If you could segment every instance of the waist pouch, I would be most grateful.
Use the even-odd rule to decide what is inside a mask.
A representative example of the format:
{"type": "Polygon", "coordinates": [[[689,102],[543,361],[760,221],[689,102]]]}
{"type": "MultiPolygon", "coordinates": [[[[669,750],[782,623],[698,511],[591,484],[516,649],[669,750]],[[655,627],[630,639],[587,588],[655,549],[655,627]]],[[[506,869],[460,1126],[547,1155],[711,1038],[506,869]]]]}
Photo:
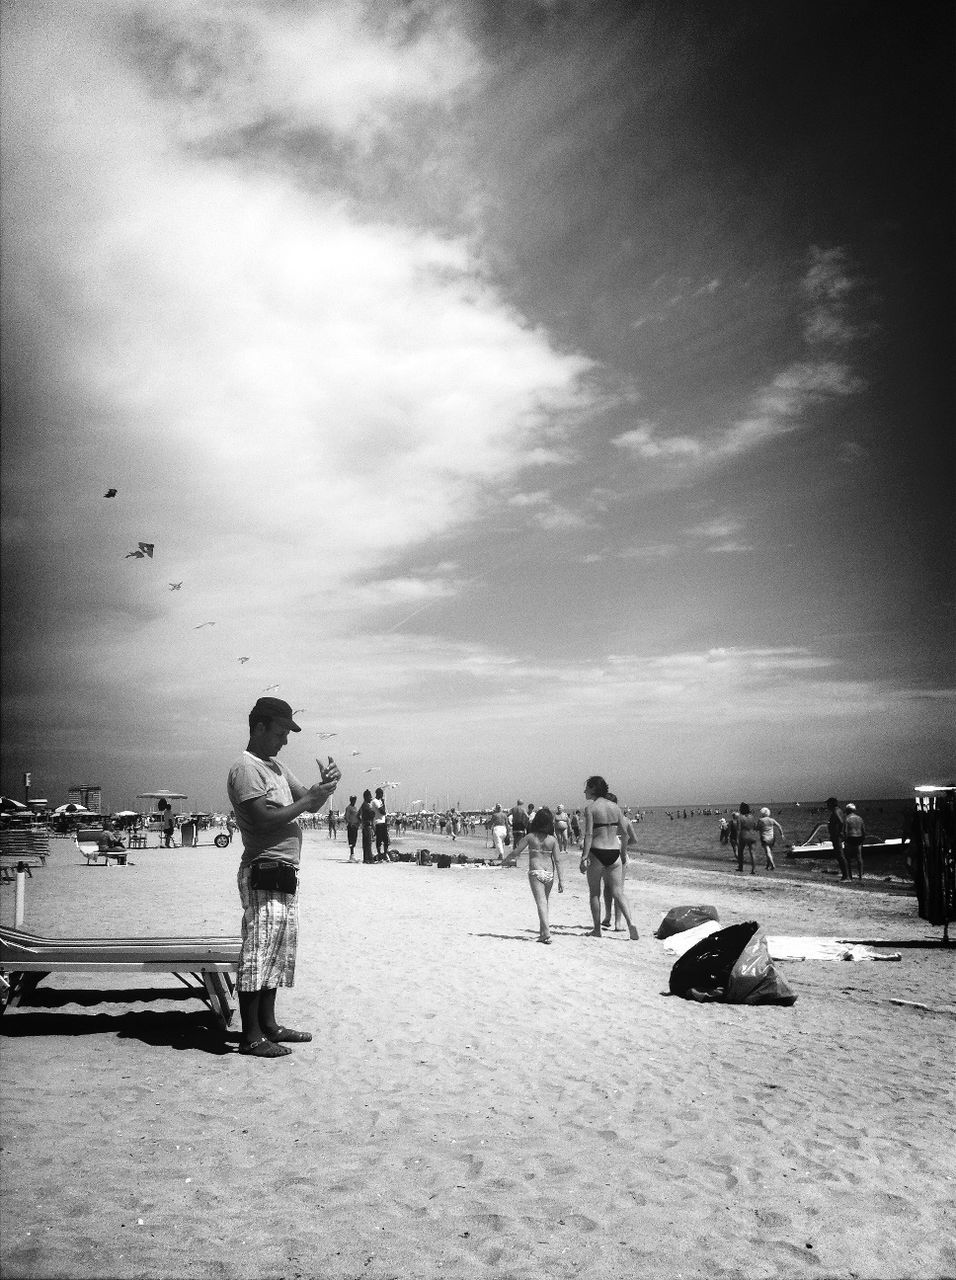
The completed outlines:
{"type": "Polygon", "coordinates": [[[251,889],[275,891],[286,894],[295,894],[297,890],[297,868],[286,862],[268,859],[259,859],[252,862],[249,883],[251,889]]]}

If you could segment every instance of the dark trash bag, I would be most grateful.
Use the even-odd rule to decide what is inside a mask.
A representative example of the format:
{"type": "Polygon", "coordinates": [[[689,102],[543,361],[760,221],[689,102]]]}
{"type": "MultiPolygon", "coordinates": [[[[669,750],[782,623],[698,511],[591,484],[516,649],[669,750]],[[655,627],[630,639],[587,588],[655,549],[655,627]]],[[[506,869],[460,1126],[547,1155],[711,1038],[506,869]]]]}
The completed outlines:
{"type": "Polygon", "coordinates": [[[664,917],[654,935],[658,940],[663,940],[675,934],[688,930],[706,922],[719,920],[718,911],[712,906],[700,905],[698,906],[685,906],[672,908],[664,917]]]}
{"type": "Polygon", "coordinates": [[[727,927],[702,939],[677,960],[671,970],[669,984],[671,994],[698,1001],[721,1001],[729,1003],[793,1005],[797,998],[776,970],[771,960],[764,935],[757,922],[746,922],[727,927]]]}

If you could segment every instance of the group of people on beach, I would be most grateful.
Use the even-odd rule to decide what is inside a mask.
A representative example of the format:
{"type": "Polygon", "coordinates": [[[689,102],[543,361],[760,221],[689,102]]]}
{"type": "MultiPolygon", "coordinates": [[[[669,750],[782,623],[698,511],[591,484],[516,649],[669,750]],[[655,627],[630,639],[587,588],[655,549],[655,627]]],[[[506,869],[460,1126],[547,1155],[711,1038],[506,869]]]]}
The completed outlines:
{"type": "MultiPolygon", "coordinates": [[[[277,757],[291,733],[300,731],[289,703],[275,697],[262,697],[249,713],[249,744],[229,770],[227,790],[244,847],[236,879],[243,913],[237,991],[242,1028],[240,1054],[271,1059],[288,1055],[291,1044],[310,1042],[312,1033],[280,1024],[275,1010],[278,987],[293,985],[298,933],[298,877],[302,840],[299,816],[318,814],[335,791],[342,774],[332,758],[320,768],[321,780],[306,788],[277,757]]],[[[616,912],[618,926],[623,918],[632,941],[639,937],[623,887],[628,845],[634,830],[603,777],[588,777],[584,790],[581,873],[587,876],[593,937],[600,938],[616,912]]],[[[539,942],[550,945],[549,899],[555,880],[563,893],[564,873],[560,858],[574,829],[565,808],[528,810],[519,805],[528,822],[511,825],[515,857],[527,851],[529,881],[539,918],[539,942]]],[[[366,789],[361,806],[353,795],[344,814],[350,838],[350,860],[354,860],[358,834],[362,836],[363,861],[388,858],[387,813],[382,787],[373,795],[366,789]],[[372,840],[378,840],[377,855],[372,854],[372,840]]]]}
{"type": "MultiPolygon", "coordinates": [[[[622,917],[632,940],[637,940],[638,934],[624,890],[627,848],[634,832],[604,778],[594,774],[586,780],[584,791],[586,801],[583,811],[583,846],[579,869],[588,878],[589,900],[593,926],[591,936],[601,938],[603,928],[610,928],[612,908],[620,930],[622,917]]],[[[535,809],[529,814],[519,800],[510,813],[513,851],[507,862],[513,862],[525,852],[528,856],[528,879],[538,915],[540,943],[550,945],[549,898],[556,879],[559,893],[564,891],[563,868],[559,854],[566,851],[573,828],[564,806],[559,805],[554,813],[547,807],[535,809]]],[[[502,835],[495,840],[503,863],[502,835]]]]}
{"type": "Polygon", "coordinates": [[[742,801],[738,810],[733,811],[729,822],[722,818],[720,825],[720,843],[729,844],[736,856],[738,873],[743,873],[745,858],[749,859],[751,876],[756,874],[755,852],[758,839],[764,855],[766,870],[776,870],[773,854],[777,833],[783,838],[784,832],[779,822],[773,818],[768,807],[761,808],[758,816],[753,815],[750,804],[742,801]]]}

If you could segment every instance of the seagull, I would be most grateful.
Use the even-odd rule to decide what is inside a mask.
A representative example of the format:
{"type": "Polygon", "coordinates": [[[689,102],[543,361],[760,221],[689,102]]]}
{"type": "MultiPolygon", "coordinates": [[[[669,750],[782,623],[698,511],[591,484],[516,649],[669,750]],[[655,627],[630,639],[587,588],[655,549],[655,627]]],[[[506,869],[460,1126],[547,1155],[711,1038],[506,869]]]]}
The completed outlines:
{"type": "Polygon", "coordinates": [[[357,750],[354,750],[350,752],[351,757],[352,756],[357,756],[361,754],[361,752],[357,750]]]}
{"type": "Polygon", "coordinates": [[[280,685],[278,684],[273,684],[264,688],[263,692],[270,692],[279,689],[280,685]]]}
{"type": "Polygon", "coordinates": [[[316,731],[318,736],[322,739],[326,739],[330,738],[334,736],[339,736],[334,732],[330,732],[316,731]]]}
{"type": "Polygon", "coordinates": [[[294,709],[292,714],[294,716],[304,712],[307,710],[304,708],[300,708],[298,709],[294,709]]]}
{"type": "Polygon", "coordinates": [[[143,542],[138,542],[138,549],[130,552],[123,558],[145,558],[143,557],[153,558],[154,544],[143,542]]]}
{"type": "Polygon", "coordinates": [[[110,488],[104,495],[105,498],[114,498],[117,494],[117,490],[114,488],[110,488]]]}
{"type": "Polygon", "coordinates": [[[181,580],[180,582],[170,582],[169,585],[170,590],[175,591],[180,590],[183,584],[181,580]]]}
{"type": "Polygon", "coordinates": [[[381,771],[381,766],[372,766],[367,768],[362,772],[366,773],[377,771],[381,771]]]}
{"type": "Polygon", "coordinates": [[[201,629],[204,627],[213,626],[217,624],[213,621],[210,621],[199,624],[192,629],[201,629]]]}
{"type": "Polygon", "coordinates": [[[244,664],[250,660],[248,656],[240,656],[237,660],[240,664],[244,664]]]}

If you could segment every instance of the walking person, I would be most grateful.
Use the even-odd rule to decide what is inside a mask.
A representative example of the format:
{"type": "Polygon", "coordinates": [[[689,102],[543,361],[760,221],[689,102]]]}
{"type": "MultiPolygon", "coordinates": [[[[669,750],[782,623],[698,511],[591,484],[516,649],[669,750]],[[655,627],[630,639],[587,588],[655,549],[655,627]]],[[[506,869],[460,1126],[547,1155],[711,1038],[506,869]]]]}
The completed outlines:
{"type": "Polygon", "coordinates": [[[862,852],[863,842],[866,834],[864,822],[854,803],[847,803],[844,822],[844,844],[845,856],[848,872],[848,878],[852,881],[853,866],[855,861],[858,867],[859,880],[862,884],[863,874],[863,863],[862,852]]]}
{"type": "Polygon", "coordinates": [[[504,859],[505,842],[508,835],[508,825],[507,816],[501,808],[500,804],[496,803],[490,819],[490,826],[492,839],[499,861],[504,859]]]}
{"type": "Polygon", "coordinates": [[[570,821],[565,807],[559,803],[554,814],[554,832],[558,845],[559,852],[567,852],[569,844],[570,828],[570,821]]]}
{"type": "Polygon", "coordinates": [[[783,830],[779,823],[771,815],[769,807],[763,807],[760,811],[758,822],[759,837],[765,857],[765,869],[772,870],[776,869],[773,857],[773,849],[776,838],[776,832],[779,831],[781,840],[785,839],[783,830]]]}
{"type": "Polygon", "coordinates": [[[608,799],[608,786],[603,777],[595,775],[587,779],[585,786],[586,804],[584,810],[584,843],[580,867],[581,872],[587,876],[593,926],[592,937],[602,937],[601,894],[603,883],[610,883],[613,902],[618,906],[627,924],[631,940],[638,940],[638,931],[632,920],[630,906],[623,892],[623,859],[626,855],[628,828],[620,807],[608,799]]]}
{"type": "Polygon", "coordinates": [[[328,836],[329,840],[336,840],[337,836],[338,814],[336,810],[330,808],[327,816],[328,836]]]}
{"type": "Polygon", "coordinates": [[[292,732],[300,732],[290,705],[281,699],[260,698],[250,713],[248,746],[228,772],[227,790],[244,846],[236,881],[243,910],[242,937],[237,979],[237,993],[242,1026],[240,1053],[268,1059],[289,1054],[288,1044],[311,1041],[311,1033],[282,1026],[276,1020],[275,1005],[278,986],[293,986],[297,944],[298,912],[297,890],[302,838],[298,817],[305,813],[317,813],[336,788],[340,773],[332,760],[322,771],[322,780],[307,789],[276,757],[292,732]]]}
{"type": "Polygon", "coordinates": [[[759,836],[759,831],[757,822],[748,803],[742,802],[739,807],[738,820],[737,847],[737,867],[738,873],[742,873],[745,854],[749,859],[752,876],[756,874],[755,849],[759,836]]]}
{"type": "Polygon", "coordinates": [[[357,804],[357,796],[351,795],[344,814],[349,851],[349,862],[356,862],[355,851],[360,825],[359,810],[357,804]]]}
{"type": "Polygon", "coordinates": [[[362,860],[364,864],[374,864],[375,860],[373,853],[373,838],[374,828],[377,812],[374,805],[371,791],[367,788],[363,793],[363,802],[359,809],[359,817],[361,828],[362,850],[363,855],[362,860]]]}
{"type": "MultiPolygon", "coordinates": [[[[606,879],[603,886],[604,916],[601,923],[603,928],[610,928],[613,908],[614,922],[614,932],[623,932],[622,916],[620,908],[614,901],[611,885],[606,879]]],[[[631,821],[626,812],[622,811],[628,835],[627,841],[621,850],[621,888],[622,894],[626,883],[627,869],[629,859],[627,848],[636,844],[636,835],[631,821]]],[[[607,797],[610,802],[617,804],[619,799],[616,794],[609,791],[607,797]]]]}
{"type": "Polygon", "coordinates": [[[529,858],[528,880],[537,910],[539,921],[539,942],[548,945],[552,942],[549,923],[549,898],[556,875],[559,894],[564,892],[562,869],[554,829],[554,819],[549,809],[543,808],[536,811],[526,835],[515,850],[516,855],[527,850],[529,858]]]}
{"type": "Polygon", "coordinates": [[[828,818],[827,825],[834,853],[840,872],[841,880],[845,881],[850,878],[849,871],[843,847],[843,843],[845,827],[843,811],[839,808],[837,799],[832,796],[825,801],[828,812],[828,818]]]}
{"type": "MultiPolygon", "coordinates": [[[[740,815],[739,811],[733,811],[731,817],[728,827],[728,843],[736,859],[738,857],[739,849],[739,835],[740,815]]],[[[738,871],[742,871],[742,866],[738,861],[738,871]]]]}
{"type": "Polygon", "coordinates": [[[527,832],[529,821],[527,810],[519,798],[508,814],[508,819],[511,832],[513,849],[517,845],[527,832]]]}

